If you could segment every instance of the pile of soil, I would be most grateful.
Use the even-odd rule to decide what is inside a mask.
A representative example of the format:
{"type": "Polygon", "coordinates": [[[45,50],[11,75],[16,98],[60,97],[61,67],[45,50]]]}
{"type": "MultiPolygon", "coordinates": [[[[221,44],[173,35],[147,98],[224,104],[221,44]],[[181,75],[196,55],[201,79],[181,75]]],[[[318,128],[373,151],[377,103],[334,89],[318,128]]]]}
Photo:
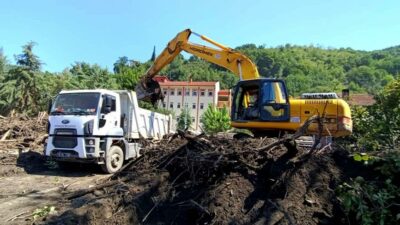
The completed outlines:
{"type": "Polygon", "coordinates": [[[21,173],[28,173],[44,169],[44,159],[42,155],[43,149],[43,142],[47,136],[46,132],[47,122],[47,116],[44,112],[35,117],[28,117],[23,115],[19,115],[10,117],[0,117],[0,176],[9,176],[21,173]]]}
{"type": "Polygon", "coordinates": [[[303,149],[297,149],[290,145],[279,145],[265,151],[257,150],[257,148],[273,143],[276,139],[269,138],[259,139],[249,138],[237,140],[225,137],[213,137],[182,135],[182,137],[169,137],[156,144],[147,144],[142,157],[130,163],[120,172],[98,187],[68,195],[66,203],[73,208],[60,215],[45,218],[45,224],[272,224],[345,224],[344,216],[334,192],[335,188],[348,176],[346,169],[351,162],[346,152],[334,148],[329,151],[309,153],[303,149]]]}

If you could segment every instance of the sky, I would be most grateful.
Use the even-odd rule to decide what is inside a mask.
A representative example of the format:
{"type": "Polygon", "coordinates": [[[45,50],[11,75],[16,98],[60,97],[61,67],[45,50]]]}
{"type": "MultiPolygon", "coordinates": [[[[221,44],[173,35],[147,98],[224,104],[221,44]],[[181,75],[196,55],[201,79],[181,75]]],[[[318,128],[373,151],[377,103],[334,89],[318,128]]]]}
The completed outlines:
{"type": "MultiPolygon", "coordinates": [[[[112,70],[114,61],[123,56],[143,62],[151,58],[154,45],[158,54],[177,33],[187,28],[211,38],[216,41],[232,48],[249,43],[271,47],[288,44],[301,45],[315,45],[327,48],[349,47],[359,50],[376,50],[400,44],[400,1],[396,0],[282,0],[278,1],[262,0],[203,0],[199,1],[193,0],[80,0],[0,0],[0,46],[10,63],[15,63],[14,55],[21,53],[21,47],[30,41],[38,43],[34,50],[44,64],[43,69],[52,72],[60,72],[75,62],[83,61],[91,64],[95,63],[112,70]]],[[[198,39],[190,39],[194,42],[201,43],[198,39]]]]}

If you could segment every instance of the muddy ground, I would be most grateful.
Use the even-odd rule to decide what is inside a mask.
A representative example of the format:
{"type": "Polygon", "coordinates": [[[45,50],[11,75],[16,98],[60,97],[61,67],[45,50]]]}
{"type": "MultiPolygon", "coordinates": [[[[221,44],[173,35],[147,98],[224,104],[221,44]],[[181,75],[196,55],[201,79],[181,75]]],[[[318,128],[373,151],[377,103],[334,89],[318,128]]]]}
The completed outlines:
{"type": "Polygon", "coordinates": [[[216,138],[204,137],[192,139],[178,137],[173,140],[167,139],[158,144],[146,147],[144,156],[131,164],[120,173],[112,177],[108,183],[103,184],[97,189],[93,189],[88,193],[76,192],[68,196],[69,201],[82,201],[86,203],[57,215],[47,217],[43,224],[244,224],[348,224],[335,193],[336,187],[351,176],[355,176],[358,166],[353,164],[345,151],[334,149],[308,154],[306,150],[294,151],[283,146],[279,146],[263,152],[254,150],[271,143],[276,139],[248,139],[237,140],[229,138],[216,138]]]}
{"type": "Polygon", "coordinates": [[[33,220],[35,210],[39,210],[47,206],[56,206],[56,211],[62,211],[67,204],[64,204],[64,193],[92,187],[106,179],[109,175],[102,174],[100,169],[94,166],[84,165],[71,165],[61,168],[54,162],[46,161],[42,154],[43,150],[43,144],[46,134],[46,117],[29,118],[21,116],[11,118],[0,118],[0,138],[4,138],[0,142],[0,224],[30,224],[38,222],[33,220]],[[7,133],[6,138],[2,137],[7,133]]]}
{"type": "Polygon", "coordinates": [[[14,136],[28,147],[18,147],[12,151],[0,147],[1,168],[0,173],[1,194],[0,217],[0,224],[167,224],[349,224],[335,194],[336,187],[344,181],[361,173],[360,167],[349,158],[348,153],[335,146],[319,151],[310,152],[306,149],[295,148],[291,145],[279,145],[266,149],[260,149],[278,140],[270,138],[247,138],[237,139],[230,136],[211,137],[182,134],[168,137],[158,143],[149,142],[144,145],[143,156],[136,160],[128,162],[122,171],[112,176],[104,175],[96,166],[78,165],[63,169],[57,168],[52,162],[46,162],[41,154],[40,139],[45,132],[45,123],[40,120],[39,128],[32,133],[35,138],[28,145],[23,138],[14,136]],[[47,206],[55,206],[55,211],[38,216],[33,220],[34,211],[47,206]]]}

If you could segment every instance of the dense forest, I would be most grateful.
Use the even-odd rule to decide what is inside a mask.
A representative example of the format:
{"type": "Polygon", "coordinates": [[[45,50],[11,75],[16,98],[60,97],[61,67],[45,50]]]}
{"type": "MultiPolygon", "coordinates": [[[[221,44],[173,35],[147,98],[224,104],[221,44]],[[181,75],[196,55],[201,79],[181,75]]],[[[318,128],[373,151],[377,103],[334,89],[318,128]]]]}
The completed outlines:
{"type": "MultiPolygon", "coordinates": [[[[400,46],[374,51],[359,51],[348,48],[336,49],[328,49],[312,46],[296,46],[288,45],[271,48],[247,44],[236,48],[248,56],[257,64],[260,74],[264,77],[285,79],[291,95],[296,96],[303,92],[317,92],[332,91],[339,92],[344,88],[349,88],[351,92],[375,94],[391,81],[399,77],[400,71],[400,46]]],[[[31,42],[22,47],[22,52],[11,59],[5,57],[0,49],[0,114],[6,115],[13,109],[17,112],[34,113],[46,109],[48,100],[55,96],[62,89],[105,88],[133,89],[138,79],[151,65],[154,55],[146,62],[133,61],[127,57],[121,57],[114,62],[113,72],[96,64],[91,64],[84,62],[76,62],[62,71],[54,73],[42,70],[43,63],[34,52],[35,43],[31,42]]],[[[222,88],[230,88],[238,81],[237,77],[224,69],[193,56],[187,59],[181,55],[161,72],[173,80],[186,80],[190,78],[194,80],[220,81],[222,88]]]]}

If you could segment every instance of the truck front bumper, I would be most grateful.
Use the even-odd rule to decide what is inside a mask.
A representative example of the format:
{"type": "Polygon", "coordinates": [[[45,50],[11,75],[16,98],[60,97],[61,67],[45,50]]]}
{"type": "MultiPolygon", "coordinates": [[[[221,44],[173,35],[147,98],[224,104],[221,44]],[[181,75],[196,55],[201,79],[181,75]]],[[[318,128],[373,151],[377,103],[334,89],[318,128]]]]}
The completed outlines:
{"type": "Polygon", "coordinates": [[[94,137],[68,137],[71,138],[76,138],[74,141],[73,146],[71,146],[71,143],[66,143],[64,146],[63,142],[54,142],[56,136],[49,136],[47,142],[45,146],[45,155],[61,161],[76,161],[81,160],[92,161],[96,161],[103,156],[100,152],[100,138],[94,137]]]}

